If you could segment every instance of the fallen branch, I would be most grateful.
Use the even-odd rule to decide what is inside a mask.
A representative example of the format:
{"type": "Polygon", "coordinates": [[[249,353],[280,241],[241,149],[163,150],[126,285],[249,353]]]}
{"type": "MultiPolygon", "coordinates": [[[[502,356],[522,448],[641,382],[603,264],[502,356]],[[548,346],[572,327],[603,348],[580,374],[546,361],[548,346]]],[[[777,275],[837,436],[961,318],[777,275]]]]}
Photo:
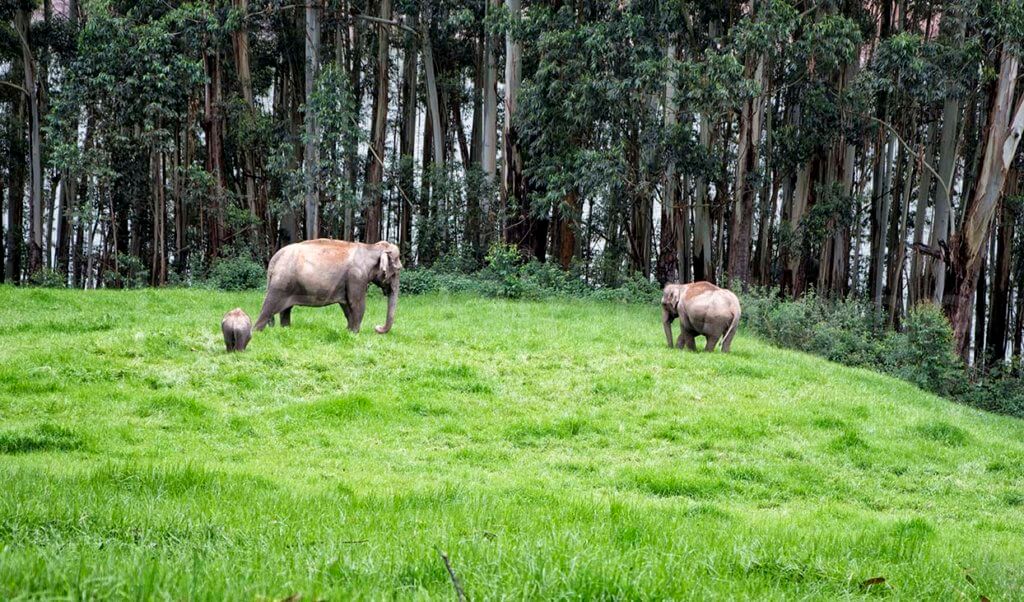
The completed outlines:
{"type": "Polygon", "coordinates": [[[462,602],[468,600],[465,594],[461,584],[453,568],[447,555],[438,548],[437,550],[441,557],[449,574],[459,602],[462,602]]]}

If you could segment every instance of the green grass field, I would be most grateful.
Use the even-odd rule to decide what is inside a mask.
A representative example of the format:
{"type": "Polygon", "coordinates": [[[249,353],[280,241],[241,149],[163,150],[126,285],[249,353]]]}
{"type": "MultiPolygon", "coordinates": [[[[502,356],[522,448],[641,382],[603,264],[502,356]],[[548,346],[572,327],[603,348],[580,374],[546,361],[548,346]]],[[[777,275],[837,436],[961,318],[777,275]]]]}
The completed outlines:
{"type": "Polygon", "coordinates": [[[511,302],[465,297],[404,297],[391,335],[377,336],[370,327],[383,321],[384,299],[375,293],[360,335],[346,333],[340,308],[296,308],[292,326],[257,333],[245,354],[226,355],[220,338],[219,317],[237,304],[256,317],[262,295],[187,290],[78,292],[0,287],[0,599],[250,599],[455,598],[443,551],[471,599],[814,599],[863,598],[1005,600],[1024,597],[1024,422],[951,404],[894,379],[772,347],[740,332],[730,354],[687,354],[664,347],[659,308],[584,302],[511,302]]]}

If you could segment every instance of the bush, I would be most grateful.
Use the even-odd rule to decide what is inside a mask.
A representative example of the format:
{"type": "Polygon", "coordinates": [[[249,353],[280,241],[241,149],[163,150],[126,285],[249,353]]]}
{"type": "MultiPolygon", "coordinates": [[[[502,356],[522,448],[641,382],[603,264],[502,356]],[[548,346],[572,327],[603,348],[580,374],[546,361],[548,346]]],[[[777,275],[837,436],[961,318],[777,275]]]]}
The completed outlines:
{"type": "Polygon", "coordinates": [[[207,281],[210,286],[224,290],[233,291],[256,289],[262,288],[265,283],[265,269],[259,264],[247,257],[241,256],[239,257],[218,259],[214,262],[207,281]]]}
{"type": "Polygon", "coordinates": [[[1021,367],[1019,357],[1009,366],[998,366],[994,368],[983,378],[975,378],[974,382],[960,387],[967,389],[959,393],[957,397],[966,403],[984,410],[1020,417],[1024,417],[1024,381],[1021,377],[1021,367]]]}
{"type": "Polygon", "coordinates": [[[61,274],[55,270],[45,268],[37,271],[29,277],[29,285],[45,288],[64,288],[68,285],[66,276],[61,274]]]}
{"type": "Polygon", "coordinates": [[[466,293],[485,294],[483,283],[479,278],[462,274],[448,273],[439,272],[433,269],[420,268],[403,270],[401,277],[401,291],[405,294],[421,294],[441,292],[456,293],[466,293]]]}
{"type": "Polygon", "coordinates": [[[748,330],[778,345],[812,353],[843,364],[867,368],[899,377],[923,389],[985,410],[1024,417],[1024,383],[1019,362],[970,373],[954,351],[952,329],[941,308],[931,304],[919,304],[908,313],[904,332],[885,328],[883,317],[870,303],[856,300],[830,301],[809,293],[798,300],[783,300],[771,289],[754,289],[743,295],[743,323],[748,330]]]}
{"type": "Polygon", "coordinates": [[[965,373],[964,366],[954,351],[953,334],[948,321],[940,308],[930,303],[921,303],[908,313],[905,343],[901,348],[901,355],[897,372],[900,376],[924,389],[946,396],[964,392],[965,373]]]}
{"type": "Polygon", "coordinates": [[[118,253],[116,268],[104,272],[103,277],[105,287],[141,288],[147,286],[149,282],[149,271],[139,258],[130,254],[118,253]]]}

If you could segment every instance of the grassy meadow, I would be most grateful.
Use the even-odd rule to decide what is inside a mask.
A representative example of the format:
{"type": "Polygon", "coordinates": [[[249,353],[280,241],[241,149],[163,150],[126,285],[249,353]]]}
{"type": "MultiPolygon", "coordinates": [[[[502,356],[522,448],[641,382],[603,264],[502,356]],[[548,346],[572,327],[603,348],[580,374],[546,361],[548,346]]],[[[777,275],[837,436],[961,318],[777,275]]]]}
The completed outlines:
{"type": "Polygon", "coordinates": [[[404,296],[391,335],[376,335],[371,326],[383,322],[384,299],[374,291],[360,335],[349,334],[340,308],[295,308],[292,327],[257,332],[246,353],[226,355],[218,326],[223,312],[240,305],[255,319],[262,294],[196,290],[70,291],[0,287],[0,599],[285,599],[455,598],[443,552],[470,599],[927,599],[1004,600],[1024,598],[1024,422],[958,406],[891,378],[769,346],[741,332],[730,355],[680,352],[664,346],[659,307],[576,301],[516,302],[461,296],[404,296]]]}

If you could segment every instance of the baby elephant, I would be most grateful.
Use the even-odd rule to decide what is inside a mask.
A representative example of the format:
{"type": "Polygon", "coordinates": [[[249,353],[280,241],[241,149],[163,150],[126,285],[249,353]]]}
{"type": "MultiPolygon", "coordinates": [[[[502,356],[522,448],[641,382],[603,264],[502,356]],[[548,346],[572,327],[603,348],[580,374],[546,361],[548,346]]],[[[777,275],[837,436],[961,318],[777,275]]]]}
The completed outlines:
{"type": "Polygon", "coordinates": [[[662,319],[668,346],[673,347],[671,322],[678,316],[681,328],[676,346],[681,349],[685,347],[690,350],[695,350],[695,337],[703,334],[706,338],[705,351],[713,351],[719,339],[724,336],[721,348],[722,352],[729,352],[732,340],[737,330],[741,313],[739,299],[729,290],[720,288],[708,282],[701,281],[687,284],[670,284],[665,287],[662,300],[663,315],[662,319]]]}
{"type": "Polygon", "coordinates": [[[248,315],[240,308],[236,308],[226,313],[223,319],[221,325],[227,352],[238,351],[244,351],[251,338],[252,324],[248,315]]]}

